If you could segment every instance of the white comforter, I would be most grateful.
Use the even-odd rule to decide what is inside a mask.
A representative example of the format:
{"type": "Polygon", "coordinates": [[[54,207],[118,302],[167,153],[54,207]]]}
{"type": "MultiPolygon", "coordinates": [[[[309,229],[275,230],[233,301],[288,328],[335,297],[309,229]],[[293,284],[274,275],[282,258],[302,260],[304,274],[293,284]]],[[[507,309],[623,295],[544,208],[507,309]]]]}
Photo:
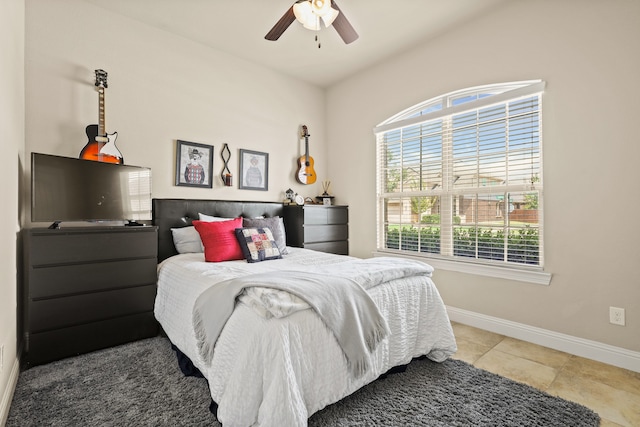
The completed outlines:
{"type": "Polygon", "coordinates": [[[187,355],[208,380],[212,398],[218,405],[218,419],[225,426],[305,426],[311,414],[339,400],[372,381],[392,367],[408,363],[414,357],[426,354],[432,360],[443,361],[457,349],[443,302],[429,277],[416,277],[396,280],[372,289],[370,293],[388,323],[391,333],[371,355],[370,371],[357,379],[349,373],[345,357],[335,338],[315,313],[299,300],[256,288],[243,296],[219,337],[210,367],[204,363],[198,352],[193,324],[193,310],[196,299],[207,288],[217,282],[239,276],[281,269],[296,270],[313,265],[328,265],[344,261],[347,257],[289,247],[290,254],[279,260],[251,264],[241,261],[205,263],[203,254],[187,254],[175,256],[159,265],[158,293],[155,305],[155,315],[171,341],[187,355]]]}

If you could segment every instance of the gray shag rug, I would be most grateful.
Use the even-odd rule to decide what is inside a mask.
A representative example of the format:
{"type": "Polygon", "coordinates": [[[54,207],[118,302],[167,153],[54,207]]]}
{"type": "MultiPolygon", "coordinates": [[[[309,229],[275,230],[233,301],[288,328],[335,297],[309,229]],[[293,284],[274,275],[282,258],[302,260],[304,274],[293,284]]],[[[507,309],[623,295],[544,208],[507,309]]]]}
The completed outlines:
{"type": "MultiPolygon", "coordinates": [[[[8,418],[7,427],[20,426],[221,426],[209,410],[210,397],[206,381],[202,378],[185,377],[179,369],[175,354],[166,338],[156,337],[28,369],[20,374],[8,418]]],[[[405,372],[387,376],[368,385],[339,402],[323,409],[309,418],[309,426],[573,426],[599,426],[599,416],[588,408],[547,394],[533,388],[476,368],[462,361],[448,360],[440,364],[424,359],[411,361],[405,372]]]]}

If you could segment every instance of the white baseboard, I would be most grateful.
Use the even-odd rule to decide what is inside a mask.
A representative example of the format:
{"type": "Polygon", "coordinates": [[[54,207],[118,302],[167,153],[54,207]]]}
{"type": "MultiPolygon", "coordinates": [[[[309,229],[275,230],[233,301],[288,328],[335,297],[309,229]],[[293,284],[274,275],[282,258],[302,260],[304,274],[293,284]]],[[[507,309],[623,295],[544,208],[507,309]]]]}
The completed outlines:
{"type": "Polygon", "coordinates": [[[4,426],[7,420],[14,393],[18,380],[20,369],[20,363],[18,359],[15,359],[11,371],[8,382],[5,389],[0,396],[0,426],[4,426]]]}
{"type": "Polygon", "coordinates": [[[635,352],[630,350],[572,336],[527,325],[485,315],[453,307],[447,306],[447,311],[451,320],[457,322],[492,332],[529,342],[578,356],[583,357],[626,369],[636,372],[640,372],[640,352],[635,352]]]}

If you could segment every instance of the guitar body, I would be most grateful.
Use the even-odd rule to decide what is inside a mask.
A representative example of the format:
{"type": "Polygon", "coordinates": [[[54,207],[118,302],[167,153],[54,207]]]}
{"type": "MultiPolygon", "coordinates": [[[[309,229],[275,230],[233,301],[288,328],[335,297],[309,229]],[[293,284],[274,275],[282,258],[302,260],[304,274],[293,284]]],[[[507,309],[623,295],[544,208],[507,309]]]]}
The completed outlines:
{"type": "Polygon", "coordinates": [[[109,163],[120,164],[124,163],[123,156],[116,146],[115,141],[117,137],[117,132],[108,135],[105,129],[105,108],[104,93],[107,86],[107,72],[101,70],[95,70],[96,76],[95,86],[98,88],[99,99],[98,97],[99,123],[86,126],[86,133],[88,141],[78,157],[82,159],[109,163]]]}
{"type": "Polygon", "coordinates": [[[298,160],[298,170],[296,174],[296,178],[299,183],[307,185],[315,183],[317,178],[314,168],[314,162],[313,158],[309,154],[309,136],[308,130],[306,125],[303,125],[302,128],[301,136],[305,138],[305,155],[300,157],[298,160]]]}
{"type": "Polygon", "coordinates": [[[306,156],[301,156],[298,160],[298,164],[299,168],[296,177],[298,182],[302,184],[311,184],[315,183],[317,178],[314,168],[314,161],[312,157],[304,155],[306,156]]]}
{"type": "Polygon", "coordinates": [[[79,156],[80,159],[104,162],[109,163],[120,164],[124,163],[122,155],[115,145],[115,141],[117,137],[117,133],[109,134],[103,136],[99,136],[98,125],[95,124],[86,126],[86,133],[88,141],[79,156]]]}

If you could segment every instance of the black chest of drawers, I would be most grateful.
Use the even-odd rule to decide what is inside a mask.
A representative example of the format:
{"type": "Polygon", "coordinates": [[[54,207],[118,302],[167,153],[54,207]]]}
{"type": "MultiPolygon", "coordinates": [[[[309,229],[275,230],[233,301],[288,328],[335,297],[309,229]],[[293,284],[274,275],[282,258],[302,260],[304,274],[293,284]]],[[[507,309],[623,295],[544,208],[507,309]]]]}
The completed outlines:
{"type": "Polygon", "coordinates": [[[302,205],[304,206],[291,205],[284,206],[283,215],[288,246],[303,247],[309,249],[345,255],[349,254],[348,231],[348,206],[302,205]]]}
{"type": "Polygon", "coordinates": [[[83,227],[56,229],[24,229],[24,285],[21,293],[24,340],[23,366],[27,367],[143,338],[158,335],[158,325],[153,314],[157,276],[157,227],[83,227]]]}

